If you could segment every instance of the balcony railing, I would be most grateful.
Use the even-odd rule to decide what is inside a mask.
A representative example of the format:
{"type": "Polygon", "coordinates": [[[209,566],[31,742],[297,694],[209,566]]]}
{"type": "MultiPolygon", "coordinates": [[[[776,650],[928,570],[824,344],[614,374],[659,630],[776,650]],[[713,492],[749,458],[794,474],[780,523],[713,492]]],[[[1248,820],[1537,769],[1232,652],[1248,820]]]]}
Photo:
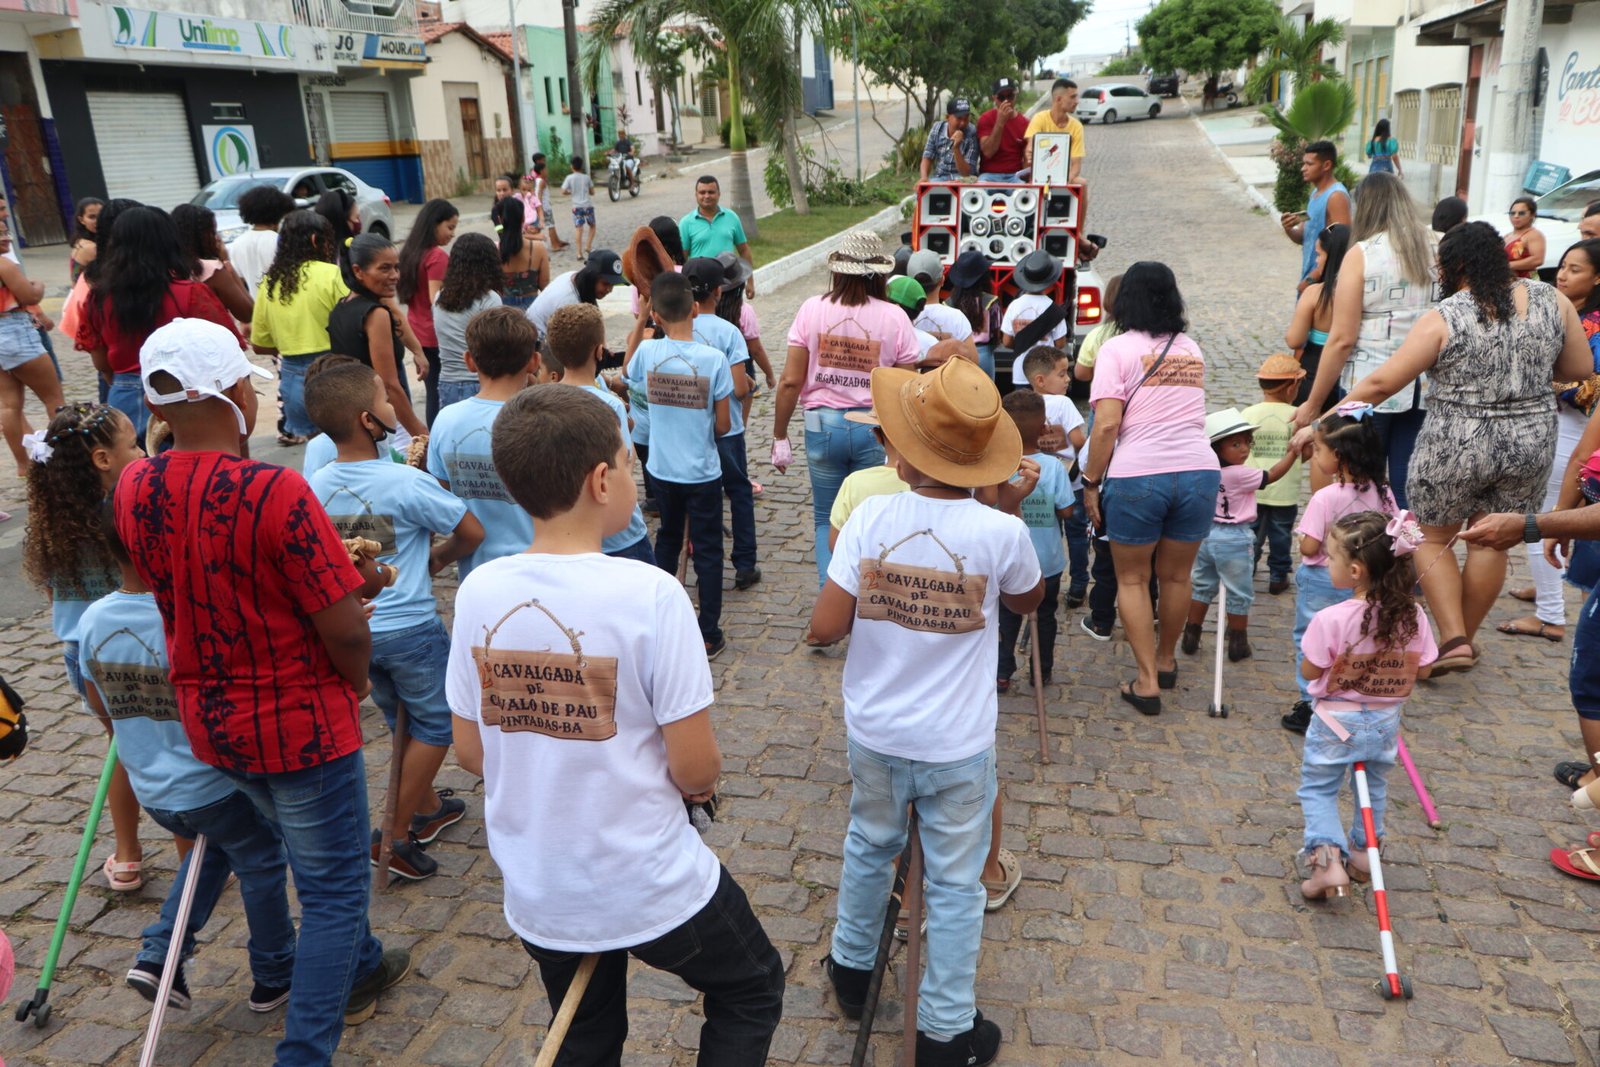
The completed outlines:
{"type": "Polygon", "coordinates": [[[416,28],[415,5],[414,0],[291,0],[293,20],[303,25],[377,33],[402,34],[414,33],[416,28]]]}

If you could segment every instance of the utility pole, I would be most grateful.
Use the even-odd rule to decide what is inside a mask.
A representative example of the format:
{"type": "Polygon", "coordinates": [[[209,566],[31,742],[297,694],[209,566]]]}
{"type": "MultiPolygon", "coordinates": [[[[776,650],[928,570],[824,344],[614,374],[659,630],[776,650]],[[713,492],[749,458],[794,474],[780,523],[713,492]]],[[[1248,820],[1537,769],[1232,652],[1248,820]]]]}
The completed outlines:
{"type": "Polygon", "coordinates": [[[567,69],[568,101],[572,140],[570,148],[571,155],[581,155],[592,164],[589,140],[586,135],[584,98],[582,84],[579,75],[579,59],[576,20],[577,0],[561,0],[562,4],[567,69]]]}
{"type": "Polygon", "coordinates": [[[523,155],[518,164],[517,174],[531,173],[531,156],[540,149],[538,134],[534,126],[523,85],[520,56],[523,44],[523,34],[517,22],[516,11],[517,0],[507,0],[513,67],[513,82],[517,120],[520,131],[521,146],[523,155]]]}
{"type": "Polygon", "coordinates": [[[1539,29],[1542,22],[1543,0],[1506,0],[1499,80],[1492,103],[1488,130],[1487,177],[1481,211],[1488,212],[1503,210],[1523,189],[1523,181],[1532,156],[1533,127],[1532,108],[1539,29]]]}

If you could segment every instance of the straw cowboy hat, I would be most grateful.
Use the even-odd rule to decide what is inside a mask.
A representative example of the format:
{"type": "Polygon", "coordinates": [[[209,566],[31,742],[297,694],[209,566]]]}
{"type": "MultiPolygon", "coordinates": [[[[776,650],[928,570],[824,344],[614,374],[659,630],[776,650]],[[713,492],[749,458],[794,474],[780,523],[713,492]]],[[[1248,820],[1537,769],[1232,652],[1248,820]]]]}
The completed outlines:
{"type": "Polygon", "coordinates": [[[956,487],[973,488],[1001,483],[1017,471],[1023,454],[1021,436],[1010,416],[1002,409],[1000,395],[992,381],[977,364],[964,359],[952,359],[926,375],[895,367],[877,367],[871,372],[872,405],[885,435],[907,462],[936,480],[956,487]]]}
{"type": "Polygon", "coordinates": [[[656,233],[648,226],[641,226],[634,231],[622,255],[622,272],[632,285],[643,292],[647,292],[650,283],[661,273],[674,270],[675,264],[656,233]]]}
{"type": "Polygon", "coordinates": [[[838,247],[827,257],[827,266],[832,273],[847,275],[888,275],[894,270],[894,260],[884,252],[881,237],[872,231],[856,230],[845,233],[838,247]]]}

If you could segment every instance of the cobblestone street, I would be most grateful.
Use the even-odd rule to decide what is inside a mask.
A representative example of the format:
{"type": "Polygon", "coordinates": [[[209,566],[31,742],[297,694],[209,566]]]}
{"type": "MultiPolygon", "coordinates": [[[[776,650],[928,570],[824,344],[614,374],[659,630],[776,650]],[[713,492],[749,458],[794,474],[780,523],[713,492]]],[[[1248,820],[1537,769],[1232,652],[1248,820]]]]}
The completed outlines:
{"type": "MultiPolygon", "coordinates": [[[[1133,673],[1126,645],[1093,641],[1065,608],[1048,706],[1053,763],[1041,766],[1029,687],[1001,698],[999,761],[1007,846],[1021,858],[1024,882],[1010,904],[985,919],[978,1005],[1005,1033],[1001,1065],[1161,1063],[1292,1065],[1595,1063],[1600,1024],[1600,890],[1554,871],[1549,848],[1581,846],[1588,828],[1549,773],[1553,762],[1583,755],[1565,681],[1567,646],[1488,633],[1476,671],[1422,684],[1406,710],[1406,735],[1445,824],[1430,830],[1402,772],[1393,774],[1385,864],[1401,968],[1415,986],[1415,1000],[1386,1003],[1375,989],[1382,967],[1370,893],[1330,906],[1307,906],[1297,890],[1299,739],[1277,724],[1294,699],[1293,593],[1270,597],[1261,571],[1253,621],[1254,658],[1226,669],[1228,719],[1209,719],[1211,631],[1157,718],[1147,720],[1116,698],[1115,684],[1133,673]]],[[[843,651],[812,652],[801,641],[815,593],[808,484],[802,462],[781,477],[770,468],[771,390],[758,399],[749,440],[752,473],[767,487],[757,502],[763,582],[724,601],[728,649],[714,664],[724,807],[707,838],[745,889],[788,968],[788,992],[772,1063],[847,1064],[856,1029],[838,1014],[819,963],[827,951],[850,793],[839,692],[843,651]]],[[[109,848],[110,818],[104,819],[50,999],[55,1013],[46,1030],[12,1022],[12,1008],[33,991],[106,747],[103,732],[68,690],[45,603],[11,562],[0,577],[5,673],[27,700],[34,741],[24,759],[0,770],[9,815],[0,829],[0,922],[17,947],[18,979],[0,1022],[0,1055],[9,1065],[135,1064],[149,1005],[122,981],[176,867],[172,841],[145,819],[146,887],[116,895],[96,869],[109,848]]],[[[1255,367],[1282,344],[1300,252],[1251,201],[1179,101],[1161,119],[1088,130],[1089,228],[1112,239],[1098,265],[1106,277],[1140,258],[1164,260],[1175,269],[1209,365],[1209,408],[1256,402],[1255,367]]],[[[535,970],[501,916],[499,876],[485,845],[480,783],[448,761],[439,781],[468,799],[468,816],[431,847],[440,875],[375,897],[371,923],[382,940],[412,948],[413,974],[381,998],[373,1019],[344,1033],[339,1064],[531,1065],[550,1014],[535,970]]],[[[238,896],[227,893],[187,970],[194,1006],[168,1013],[160,1063],[240,1066],[269,1063],[284,1015],[247,1011],[246,931],[238,896]]],[[[634,968],[628,1067],[692,1065],[701,1021],[697,998],[673,977],[634,968]]],[[[766,348],[779,363],[793,310],[826,283],[818,273],[758,301],[766,348]]],[[[888,1067],[898,1055],[903,946],[897,952],[869,1062],[888,1067]]],[[[374,812],[382,805],[390,743],[378,712],[368,706],[366,762],[374,812]]],[[[274,448],[265,404],[258,455],[299,466],[299,455],[274,448]]],[[[68,398],[87,394],[87,358],[71,355],[68,398]]],[[[20,501],[10,469],[0,480],[0,507],[20,501]]],[[[1515,551],[1510,586],[1526,577],[1525,559],[1515,551]]],[[[1489,623],[1520,612],[1504,597],[1489,623]]],[[[581,826],[584,798],[572,797],[570,816],[581,826]]]]}

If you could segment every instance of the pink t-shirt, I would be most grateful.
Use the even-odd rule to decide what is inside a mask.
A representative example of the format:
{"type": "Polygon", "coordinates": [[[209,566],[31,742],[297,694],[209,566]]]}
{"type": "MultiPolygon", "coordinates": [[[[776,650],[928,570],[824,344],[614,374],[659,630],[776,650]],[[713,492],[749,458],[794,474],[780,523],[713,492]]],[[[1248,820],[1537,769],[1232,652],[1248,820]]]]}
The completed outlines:
{"type": "Polygon", "coordinates": [[[1124,411],[1107,477],[1130,477],[1194,470],[1218,470],[1219,462],[1205,435],[1204,357],[1198,345],[1184,334],[1178,335],[1156,373],[1139,385],[1166,345],[1166,339],[1139,332],[1127,332],[1104,342],[1097,355],[1090,404],[1109,398],[1127,402],[1131,393],[1133,398],[1124,411]]]}
{"type": "Polygon", "coordinates": [[[1221,475],[1214,521],[1221,524],[1239,525],[1255,523],[1257,515],[1256,492],[1263,487],[1267,472],[1247,465],[1221,466],[1221,475]]]}
{"type": "Polygon", "coordinates": [[[424,252],[419,265],[416,291],[407,307],[407,318],[420,344],[424,347],[438,347],[433,318],[433,305],[429,287],[430,281],[443,281],[450,259],[443,248],[436,246],[424,252]]]}
{"type": "Polygon", "coordinates": [[[1390,706],[1402,704],[1412,691],[1419,667],[1431,664],[1438,658],[1438,649],[1423,608],[1416,606],[1417,634],[1402,648],[1379,649],[1374,640],[1361,631],[1368,600],[1353,597],[1315,613],[1302,639],[1302,650],[1307,661],[1326,669],[1322,677],[1308,682],[1308,692],[1315,698],[1353,701],[1369,705],[1390,706]]]}
{"type": "Polygon", "coordinates": [[[1372,484],[1359,491],[1351,484],[1335,482],[1316,492],[1308,502],[1297,529],[1298,533],[1323,543],[1324,549],[1313,555],[1303,556],[1302,561],[1307,566],[1327,566],[1325,546],[1328,532],[1343,516],[1369,510],[1392,514],[1397,510],[1397,504],[1387,488],[1380,493],[1372,484]]]}
{"type": "Polygon", "coordinates": [[[742,335],[748,340],[759,340],[760,334],[759,326],[756,314],[752,305],[747,301],[740,304],[740,313],[738,325],[742,335]]]}
{"type": "Polygon", "coordinates": [[[865,305],[850,307],[837,304],[824,295],[808,298],[796,315],[787,337],[787,345],[807,349],[808,366],[801,394],[801,407],[845,409],[871,407],[870,372],[874,367],[914,365],[921,355],[912,324],[902,307],[870,297],[865,305]]]}

